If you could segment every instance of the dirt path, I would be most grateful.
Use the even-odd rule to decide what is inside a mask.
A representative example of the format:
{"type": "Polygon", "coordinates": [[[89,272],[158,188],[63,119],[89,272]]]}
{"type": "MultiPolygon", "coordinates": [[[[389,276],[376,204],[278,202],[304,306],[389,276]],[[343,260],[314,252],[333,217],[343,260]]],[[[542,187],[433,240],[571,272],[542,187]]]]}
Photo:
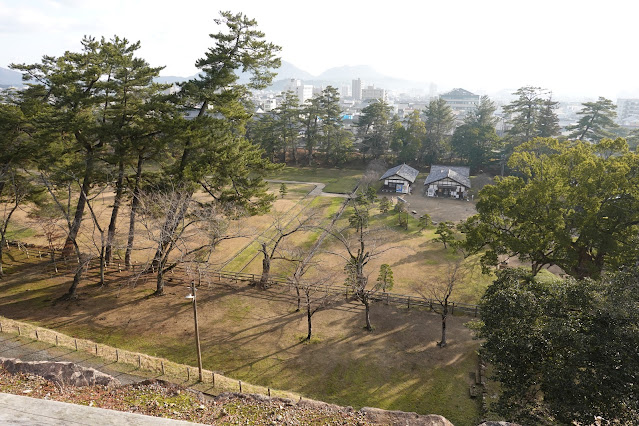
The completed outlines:
{"type": "Polygon", "coordinates": [[[342,198],[346,198],[351,196],[353,194],[333,193],[323,192],[324,187],[325,189],[326,184],[318,182],[308,182],[296,181],[274,180],[266,180],[267,182],[274,183],[297,184],[302,184],[315,185],[315,188],[308,195],[314,196],[335,197],[342,198]]]}

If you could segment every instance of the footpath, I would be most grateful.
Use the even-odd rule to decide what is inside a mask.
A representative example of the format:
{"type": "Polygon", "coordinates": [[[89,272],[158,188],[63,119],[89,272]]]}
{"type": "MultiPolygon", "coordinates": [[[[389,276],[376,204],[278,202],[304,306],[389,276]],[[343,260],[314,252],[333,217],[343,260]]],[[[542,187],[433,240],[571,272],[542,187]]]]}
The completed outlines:
{"type": "MultiPolygon", "coordinates": [[[[0,425],[114,425],[169,426],[192,425],[193,423],[85,406],[0,393],[0,425]]],[[[11,358],[18,358],[24,361],[69,361],[85,367],[93,368],[116,378],[123,384],[135,383],[150,378],[136,374],[135,367],[126,364],[110,362],[83,352],[78,352],[71,349],[56,346],[7,333],[0,333],[0,357],[11,358]]]]}

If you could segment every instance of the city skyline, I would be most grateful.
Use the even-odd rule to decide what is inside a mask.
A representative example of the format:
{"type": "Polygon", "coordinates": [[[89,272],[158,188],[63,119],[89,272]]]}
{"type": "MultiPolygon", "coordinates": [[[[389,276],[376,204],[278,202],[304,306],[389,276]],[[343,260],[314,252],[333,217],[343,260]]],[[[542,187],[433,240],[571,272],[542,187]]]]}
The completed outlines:
{"type": "Polygon", "coordinates": [[[634,75],[635,61],[630,52],[633,29],[632,5],[616,0],[597,5],[569,0],[561,2],[542,0],[527,8],[517,2],[494,0],[479,2],[461,0],[452,4],[417,4],[381,6],[359,1],[344,3],[328,0],[320,6],[288,1],[262,2],[251,0],[219,0],[215,2],[194,1],[183,7],[172,2],[115,0],[109,3],[87,0],[36,0],[15,4],[8,0],[0,0],[0,66],[6,67],[13,62],[37,63],[43,55],[61,55],[65,50],[78,51],[82,35],[111,38],[114,34],[142,44],[138,54],[154,66],[167,66],[161,75],[189,76],[196,73],[195,62],[212,45],[208,34],[219,31],[213,21],[221,9],[244,13],[257,21],[267,40],[282,46],[281,58],[316,76],[332,67],[367,65],[388,76],[424,83],[426,91],[431,82],[442,88],[463,87],[479,94],[513,90],[526,85],[545,87],[558,96],[574,96],[588,98],[603,96],[613,99],[639,96],[639,82],[634,75]]]}

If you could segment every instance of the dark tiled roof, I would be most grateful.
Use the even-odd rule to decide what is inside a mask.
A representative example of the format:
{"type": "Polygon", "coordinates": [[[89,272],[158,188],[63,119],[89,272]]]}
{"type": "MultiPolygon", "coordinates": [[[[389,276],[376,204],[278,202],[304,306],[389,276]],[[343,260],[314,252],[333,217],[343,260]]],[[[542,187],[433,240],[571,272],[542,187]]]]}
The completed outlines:
{"type": "Polygon", "coordinates": [[[441,95],[440,96],[440,97],[445,98],[451,98],[472,97],[480,97],[471,92],[461,88],[457,88],[450,91],[441,95]]]}
{"type": "Polygon", "coordinates": [[[456,182],[468,188],[471,187],[469,175],[470,175],[469,167],[460,166],[431,165],[431,169],[429,174],[425,180],[424,185],[426,185],[443,179],[447,177],[456,182]]]}
{"type": "Polygon", "coordinates": [[[378,180],[382,180],[392,176],[397,175],[413,183],[419,173],[419,171],[405,164],[404,164],[391,168],[378,180]]]}

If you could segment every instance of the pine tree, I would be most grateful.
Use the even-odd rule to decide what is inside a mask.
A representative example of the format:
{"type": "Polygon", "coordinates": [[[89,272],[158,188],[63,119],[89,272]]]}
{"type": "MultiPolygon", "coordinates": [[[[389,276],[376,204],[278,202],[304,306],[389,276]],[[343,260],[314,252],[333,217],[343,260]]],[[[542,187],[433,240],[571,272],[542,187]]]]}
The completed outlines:
{"type": "Polygon", "coordinates": [[[597,142],[603,138],[615,136],[608,130],[619,126],[615,123],[616,113],[616,106],[612,101],[600,96],[596,102],[585,102],[581,111],[576,114],[582,116],[577,124],[567,127],[567,130],[572,130],[568,138],[593,142],[597,142]]]}

